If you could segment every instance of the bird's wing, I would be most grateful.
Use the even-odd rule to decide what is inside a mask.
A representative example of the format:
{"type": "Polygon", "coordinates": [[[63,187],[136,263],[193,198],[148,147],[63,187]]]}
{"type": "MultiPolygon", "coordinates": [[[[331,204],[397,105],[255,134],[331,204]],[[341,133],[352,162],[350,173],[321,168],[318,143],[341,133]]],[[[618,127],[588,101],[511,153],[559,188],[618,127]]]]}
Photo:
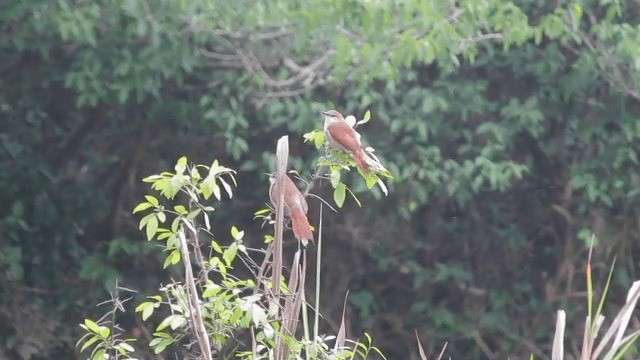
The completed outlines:
{"type": "Polygon", "coordinates": [[[335,122],[327,129],[334,140],[341,145],[346,149],[351,152],[353,152],[362,147],[361,142],[360,144],[358,133],[344,121],[338,121],[340,122],[335,122]]]}
{"type": "Polygon", "coordinates": [[[288,200],[287,206],[292,207],[290,208],[300,207],[306,215],[308,209],[308,205],[304,197],[289,176],[285,176],[284,183],[285,181],[285,196],[288,200]]]}

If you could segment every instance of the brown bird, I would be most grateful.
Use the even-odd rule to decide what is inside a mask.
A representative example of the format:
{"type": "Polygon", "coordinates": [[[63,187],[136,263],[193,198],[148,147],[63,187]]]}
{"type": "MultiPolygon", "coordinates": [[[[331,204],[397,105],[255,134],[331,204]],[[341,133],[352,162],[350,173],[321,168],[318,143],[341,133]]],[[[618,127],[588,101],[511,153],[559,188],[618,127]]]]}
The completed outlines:
{"type": "MultiPolygon", "coordinates": [[[[304,197],[287,174],[284,179],[284,211],[291,219],[292,227],[294,235],[298,240],[302,241],[309,240],[313,243],[314,242],[310,224],[306,214],[308,210],[308,205],[304,197]]],[[[269,176],[270,186],[270,198],[273,205],[277,207],[278,193],[278,189],[276,183],[276,178],[273,174],[269,176]]]]}
{"type": "Polygon", "coordinates": [[[360,134],[351,126],[347,123],[342,114],[334,110],[330,110],[321,113],[324,115],[324,132],[329,144],[335,148],[345,151],[352,154],[357,164],[365,175],[370,171],[365,159],[366,155],[360,140],[360,134]]]}

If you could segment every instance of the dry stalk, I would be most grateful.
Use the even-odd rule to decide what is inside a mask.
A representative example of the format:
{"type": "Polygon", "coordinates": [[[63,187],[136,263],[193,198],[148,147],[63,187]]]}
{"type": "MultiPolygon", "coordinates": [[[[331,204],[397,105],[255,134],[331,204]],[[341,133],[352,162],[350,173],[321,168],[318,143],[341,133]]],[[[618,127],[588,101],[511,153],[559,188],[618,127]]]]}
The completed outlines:
{"type": "MultiPolygon", "coordinates": [[[[276,156],[276,186],[278,193],[274,195],[277,200],[276,207],[275,237],[274,244],[274,248],[272,268],[273,300],[276,304],[276,313],[275,317],[278,318],[278,314],[280,310],[280,284],[283,264],[282,257],[283,228],[284,226],[284,176],[286,176],[286,171],[288,159],[288,136],[283,136],[277,141],[276,156]]],[[[275,353],[275,360],[283,359],[284,349],[282,338],[278,337],[276,342],[275,353]]]]}
{"type": "Polygon", "coordinates": [[[178,236],[181,244],[181,252],[185,269],[185,278],[189,307],[189,318],[204,360],[213,360],[212,356],[210,343],[200,308],[200,299],[199,299],[192,268],[187,239],[183,227],[181,227],[178,232],[178,236]]]}

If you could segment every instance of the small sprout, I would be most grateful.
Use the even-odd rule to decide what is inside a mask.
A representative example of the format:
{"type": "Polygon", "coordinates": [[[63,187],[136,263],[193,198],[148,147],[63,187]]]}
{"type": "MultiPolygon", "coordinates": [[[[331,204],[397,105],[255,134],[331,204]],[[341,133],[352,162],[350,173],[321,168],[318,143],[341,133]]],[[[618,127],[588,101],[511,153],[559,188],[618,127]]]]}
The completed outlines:
{"type": "Polygon", "coordinates": [[[371,120],[371,114],[370,110],[367,110],[367,111],[364,115],[363,119],[359,121],[355,124],[355,126],[359,126],[360,125],[365,124],[371,120]]]}

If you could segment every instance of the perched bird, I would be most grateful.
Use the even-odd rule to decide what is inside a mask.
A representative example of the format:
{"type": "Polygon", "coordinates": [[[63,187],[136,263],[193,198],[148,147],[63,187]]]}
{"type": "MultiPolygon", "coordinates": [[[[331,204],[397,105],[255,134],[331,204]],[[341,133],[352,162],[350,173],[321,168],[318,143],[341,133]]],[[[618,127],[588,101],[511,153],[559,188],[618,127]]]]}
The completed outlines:
{"type": "MultiPolygon", "coordinates": [[[[308,209],[308,205],[304,197],[293,182],[288,175],[284,175],[284,211],[291,219],[294,236],[305,244],[307,239],[313,242],[313,235],[309,221],[306,215],[308,209]]],[[[278,195],[278,188],[276,184],[276,178],[273,174],[269,176],[270,186],[270,198],[273,205],[277,207],[278,195]]]]}
{"type": "Polygon", "coordinates": [[[324,132],[327,140],[332,147],[348,152],[352,154],[357,164],[365,175],[370,171],[366,161],[366,155],[360,140],[360,135],[345,119],[338,111],[332,110],[321,112],[324,116],[324,132]]]}

